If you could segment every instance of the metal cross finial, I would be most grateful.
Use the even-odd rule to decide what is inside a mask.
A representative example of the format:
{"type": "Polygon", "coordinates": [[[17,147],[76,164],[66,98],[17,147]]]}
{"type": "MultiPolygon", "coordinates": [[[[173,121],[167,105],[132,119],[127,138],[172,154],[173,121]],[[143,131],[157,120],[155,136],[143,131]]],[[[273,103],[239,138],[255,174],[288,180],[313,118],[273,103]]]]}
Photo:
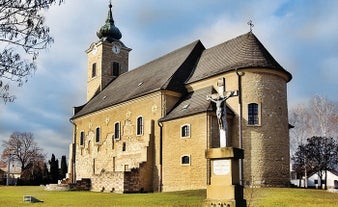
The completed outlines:
{"type": "Polygon", "coordinates": [[[253,25],[252,20],[249,20],[247,24],[250,26],[250,32],[252,32],[252,28],[254,27],[254,23],[253,25]]]}

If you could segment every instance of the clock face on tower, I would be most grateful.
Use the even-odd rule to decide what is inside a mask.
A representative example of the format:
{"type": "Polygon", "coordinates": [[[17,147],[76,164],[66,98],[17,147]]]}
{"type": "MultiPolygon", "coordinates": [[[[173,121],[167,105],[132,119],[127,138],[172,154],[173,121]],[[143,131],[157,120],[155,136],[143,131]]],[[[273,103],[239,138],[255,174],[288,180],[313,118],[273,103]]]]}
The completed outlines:
{"type": "Polygon", "coordinates": [[[112,48],[113,53],[118,54],[120,53],[120,47],[117,45],[113,45],[112,48]]]}

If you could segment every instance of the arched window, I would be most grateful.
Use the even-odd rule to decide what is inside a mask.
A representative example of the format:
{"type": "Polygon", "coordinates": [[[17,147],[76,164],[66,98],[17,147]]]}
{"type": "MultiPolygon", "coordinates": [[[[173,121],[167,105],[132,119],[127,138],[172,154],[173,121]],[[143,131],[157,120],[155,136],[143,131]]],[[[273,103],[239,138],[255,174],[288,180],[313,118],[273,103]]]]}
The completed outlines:
{"type": "Polygon", "coordinates": [[[138,117],[137,120],[137,131],[136,129],[137,134],[135,135],[143,135],[143,117],[138,117]]]}
{"type": "Polygon", "coordinates": [[[114,138],[115,140],[119,140],[120,138],[120,123],[118,122],[117,121],[114,125],[114,138]]]}
{"type": "Polygon", "coordinates": [[[181,165],[190,165],[190,161],[191,163],[190,159],[190,155],[185,155],[181,156],[181,165]]]}
{"type": "Polygon", "coordinates": [[[249,104],[248,105],[248,124],[251,125],[255,125],[259,124],[259,111],[258,104],[256,103],[251,103],[249,104]]]}
{"type": "Polygon", "coordinates": [[[96,63],[93,63],[92,66],[92,78],[96,77],[96,63]]]}
{"type": "Polygon", "coordinates": [[[83,146],[84,144],[84,135],[85,137],[84,131],[81,131],[80,134],[80,145],[83,146]]]}
{"type": "Polygon", "coordinates": [[[96,130],[96,139],[95,140],[97,143],[100,142],[101,132],[100,127],[97,127],[96,130]]]}
{"type": "Polygon", "coordinates": [[[186,125],[181,126],[181,137],[184,138],[189,138],[190,136],[190,125],[188,124],[184,124],[186,125]]]}

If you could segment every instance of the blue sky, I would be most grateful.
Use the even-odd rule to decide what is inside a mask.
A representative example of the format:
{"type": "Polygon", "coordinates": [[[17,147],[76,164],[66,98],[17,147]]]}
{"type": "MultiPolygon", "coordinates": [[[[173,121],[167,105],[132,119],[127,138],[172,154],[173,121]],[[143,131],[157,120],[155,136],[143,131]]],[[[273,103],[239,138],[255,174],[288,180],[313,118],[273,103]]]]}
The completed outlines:
{"type": "MultiPolygon", "coordinates": [[[[133,49],[130,54],[130,68],[132,69],[158,57],[199,39],[208,48],[250,31],[247,21],[252,20],[254,25],[253,32],[281,65],[293,75],[293,79],[288,83],[288,93],[289,109],[301,103],[306,103],[313,95],[321,95],[338,102],[338,15],[336,11],[338,7],[338,1],[276,0],[184,0],[113,0],[113,15],[116,25],[121,31],[123,36],[121,40],[129,47],[133,49]]],[[[89,47],[91,43],[97,41],[96,32],[104,23],[108,9],[109,0],[66,0],[65,4],[46,11],[46,20],[50,28],[55,41],[51,48],[41,54],[38,60],[38,69],[21,88],[12,88],[17,97],[16,102],[6,104],[0,103],[0,140],[6,139],[15,131],[28,131],[33,133],[37,142],[47,154],[48,160],[53,152],[58,159],[63,155],[68,156],[68,148],[72,138],[72,124],[68,121],[72,114],[72,107],[84,104],[86,99],[87,56],[84,51],[89,47]]]]}

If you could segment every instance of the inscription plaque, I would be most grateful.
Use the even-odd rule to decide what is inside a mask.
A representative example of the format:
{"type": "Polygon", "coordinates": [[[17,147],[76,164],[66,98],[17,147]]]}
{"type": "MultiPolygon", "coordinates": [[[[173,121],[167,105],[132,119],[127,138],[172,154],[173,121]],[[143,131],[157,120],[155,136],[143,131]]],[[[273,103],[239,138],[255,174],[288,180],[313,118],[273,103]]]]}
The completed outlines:
{"type": "Polygon", "coordinates": [[[231,167],[230,164],[230,160],[214,160],[213,163],[213,171],[215,175],[227,175],[229,174],[231,169],[229,168],[231,167]]]}

